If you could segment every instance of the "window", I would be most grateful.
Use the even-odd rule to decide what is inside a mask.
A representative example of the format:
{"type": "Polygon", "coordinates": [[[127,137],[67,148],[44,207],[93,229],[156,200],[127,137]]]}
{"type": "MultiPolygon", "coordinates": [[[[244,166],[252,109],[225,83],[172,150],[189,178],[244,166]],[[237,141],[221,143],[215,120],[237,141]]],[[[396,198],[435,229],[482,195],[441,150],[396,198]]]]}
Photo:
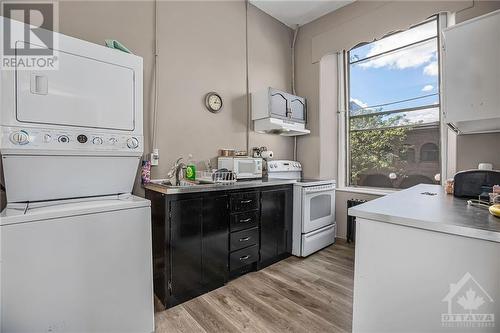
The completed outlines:
{"type": "Polygon", "coordinates": [[[424,162],[435,162],[439,160],[439,150],[438,146],[434,143],[426,143],[421,147],[420,154],[420,160],[424,162]]]}
{"type": "Polygon", "coordinates": [[[347,52],[346,77],[347,81],[346,88],[348,100],[347,126],[348,158],[348,185],[353,186],[403,188],[414,182],[433,183],[436,174],[440,174],[439,147],[440,137],[438,27],[438,19],[435,17],[405,31],[394,33],[376,41],[360,45],[347,52]],[[419,161],[416,160],[414,147],[421,147],[419,161]]]}
{"type": "Polygon", "coordinates": [[[415,150],[412,145],[404,144],[401,151],[400,152],[400,158],[403,162],[404,161],[411,163],[415,163],[416,161],[416,154],[415,150]]]}

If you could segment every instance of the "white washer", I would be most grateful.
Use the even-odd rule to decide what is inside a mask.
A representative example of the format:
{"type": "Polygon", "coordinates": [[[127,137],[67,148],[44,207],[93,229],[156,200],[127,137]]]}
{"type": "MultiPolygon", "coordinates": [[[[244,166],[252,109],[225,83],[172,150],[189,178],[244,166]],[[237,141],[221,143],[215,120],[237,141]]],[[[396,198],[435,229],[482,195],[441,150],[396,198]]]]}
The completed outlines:
{"type": "Polygon", "coordinates": [[[126,196],[111,196],[82,200],[68,200],[30,204],[26,209],[26,204],[11,204],[2,212],[0,220],[1,254],[1,332],[18,333],[33,332],[154,332],[152,281],[150,201],[130,195],[126,196]]]}

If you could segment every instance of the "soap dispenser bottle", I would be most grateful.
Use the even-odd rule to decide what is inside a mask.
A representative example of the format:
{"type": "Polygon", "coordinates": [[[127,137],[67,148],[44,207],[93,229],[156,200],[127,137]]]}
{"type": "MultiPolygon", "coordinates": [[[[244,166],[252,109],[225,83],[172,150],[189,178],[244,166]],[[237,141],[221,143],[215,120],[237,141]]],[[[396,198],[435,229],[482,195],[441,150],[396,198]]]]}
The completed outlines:
{"type": "Polygon", "coordinates": [[[192,158],[192,154],[189,154],[188,161],[187,163],[185,176],[187,180],[191,180],[192,181],[196,180],[196,167],[195,163],[192,158]]]}

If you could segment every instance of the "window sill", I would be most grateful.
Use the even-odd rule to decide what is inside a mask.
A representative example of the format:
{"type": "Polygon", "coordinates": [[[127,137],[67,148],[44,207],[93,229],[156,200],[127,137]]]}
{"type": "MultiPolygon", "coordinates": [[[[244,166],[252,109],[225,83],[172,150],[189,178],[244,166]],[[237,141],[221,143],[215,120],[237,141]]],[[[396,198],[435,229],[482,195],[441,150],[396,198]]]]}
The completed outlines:
{"type": "Polygon", "coordinates": [[[384,196],[388,194],[394,193],[400,191],[397,189],[392,190],[390,189],[378,189],[362,187],[339,187],[341,188],[336,188],[336,191],[354,193],[373,195],[384,196]]]}

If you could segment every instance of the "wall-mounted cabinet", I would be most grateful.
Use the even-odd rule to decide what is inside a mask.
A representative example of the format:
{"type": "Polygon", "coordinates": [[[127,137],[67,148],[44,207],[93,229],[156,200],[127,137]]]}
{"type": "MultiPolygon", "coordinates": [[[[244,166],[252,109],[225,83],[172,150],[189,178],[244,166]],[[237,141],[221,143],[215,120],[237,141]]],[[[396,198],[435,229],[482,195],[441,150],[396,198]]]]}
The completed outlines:
{"type": "Polygon", "coordinates": [[[258,92],[252,93],[252,119],[254,122],[254,128],[256,132],[275,133],[290,136],[309,134],[311,132],[304,128],[307,120],[307,109],[306,100],[302,97],[293,95],[270,87],[258,92]]]}
{"type": "Polygon", "coordinates": [[[500,39],[497,35],[500,31],[500,10],[450,27],[443,31],[443,67],[444,89],[443,93],[444,121],[452,128],[462,134],[496,132],[500,132],[500,39]]]}
{"type": "Polygon", "coordinates": [[[306,123],[306,108],[305,99],[301,97],[292,95],[282,91],[273,88],[269,88],[261,92],[255,93],[253,101],[256,103],[251,106],[255,107],[252,117],[255,120],[270,117],[276,117],[281,119],[290,120],[301,123],[306,123]]]}

